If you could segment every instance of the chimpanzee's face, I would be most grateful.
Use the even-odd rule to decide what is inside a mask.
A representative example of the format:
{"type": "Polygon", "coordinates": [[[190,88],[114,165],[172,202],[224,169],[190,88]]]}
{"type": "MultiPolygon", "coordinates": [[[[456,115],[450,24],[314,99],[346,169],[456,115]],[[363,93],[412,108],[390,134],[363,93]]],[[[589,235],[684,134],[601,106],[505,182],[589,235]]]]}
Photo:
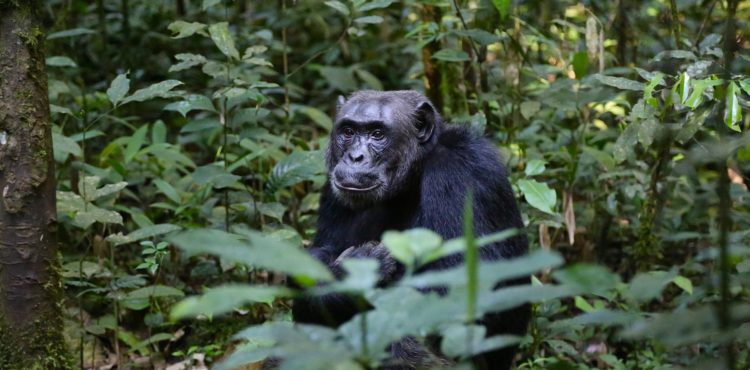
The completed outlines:
{"type": "Polygon", "coordinates": [[[344,203],[352,207],[359,207],[376,204],[395,195],[404,188],[406,179],[412,170],[414,163],[422,159],[419,152],[421,144],[420,135],[424,125],[418,123],[417,106],[393,92],[370,92],[357,94],[348,101],[340,100],[339,112],[333,130],[328,154],[329,176],[330,185],[335,195],[344,203]]]}

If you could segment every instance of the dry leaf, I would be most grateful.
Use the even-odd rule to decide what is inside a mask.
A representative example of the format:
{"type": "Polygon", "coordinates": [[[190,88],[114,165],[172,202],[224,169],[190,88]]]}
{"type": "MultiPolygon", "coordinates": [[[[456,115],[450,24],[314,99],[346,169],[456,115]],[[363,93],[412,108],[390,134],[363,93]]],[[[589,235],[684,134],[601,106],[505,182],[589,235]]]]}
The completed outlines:
{"type": "Polygon", "coordinates": [[[569,244],[573,245],[575,240],[575,236],[576,222],[573,203],[572,191],[566,190],[563,195],[564,199],[564,222],[566,226],[568,234],[569,244]]]}

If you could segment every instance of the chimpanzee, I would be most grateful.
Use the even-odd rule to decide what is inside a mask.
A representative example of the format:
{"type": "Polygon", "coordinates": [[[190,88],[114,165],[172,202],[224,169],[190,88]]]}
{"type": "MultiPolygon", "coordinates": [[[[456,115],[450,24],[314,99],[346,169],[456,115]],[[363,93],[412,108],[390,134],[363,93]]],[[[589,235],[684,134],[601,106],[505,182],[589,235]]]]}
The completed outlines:
{"type": "MultiPolygon", "coordinates": [[[[381,285],[401,278],[404,268],[390,256],[387,250],[379,241],[385,230],[402,230],[419,227],[433,230],[445,239],[459,237],[463,234],[462,214],[467,191],[472,190],[474,225],[477,235],[491,234],[509,228],[522,228],[523,224],[505,169],[494,146],[479,134],[466,127],[446,124],[428,99],[417,91],[359,91],[347,98],[339,97],[335,122],[326,156],[328,178],[321,195],[317,233],[309,253],[328,265],[339,278],[343,274],[339,263],[343,257],[370,257],[380,261],[381,285]]],[[[298,298],[293,303],[293,318],[297,322],[338,326],[364,308],[349,296],[331,294],[327,296],[298,298]]],[[[529,319],[529,307],[525,306],[504,312],[489,314],[482,319],[488,335],[507,334],[524,335],[529,319]]],[[[483,247],[479,255],[485,260],[509,259],[527,253],[527,239],[522,233],[510,239],[483,247]]],[[[516,348],[507,348],[478,356],[472,360],[478,369],[507,369],[511,367],[516,348]]],[[[409,344],[414,338],[408,338],[389,349],[394,357],[412,365],[388,368],[410,369],[425,366],[418,358],[422,352],[409,344]]],[[[459,254],[441,258],[424,269],[443,269],[455,266],[463,261],[459,254]]]]}

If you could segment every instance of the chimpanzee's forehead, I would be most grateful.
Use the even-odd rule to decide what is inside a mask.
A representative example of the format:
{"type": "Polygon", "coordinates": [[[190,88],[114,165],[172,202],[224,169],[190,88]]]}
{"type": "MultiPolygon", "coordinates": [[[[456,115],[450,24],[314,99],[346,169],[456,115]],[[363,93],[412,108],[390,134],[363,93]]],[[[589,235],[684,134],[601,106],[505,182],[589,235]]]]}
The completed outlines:
{"type": "Polygon", "coordinates": [[[352,100],[345,103],[341,108],[338,115],[338,120],[349,120],[357,122],[362,122],[381,121],[385,123],[392,123],[398,121],[401,115],[408,109],[403,102],[398,99],[394,99],[380,98],[382,99],[352,100]]]}

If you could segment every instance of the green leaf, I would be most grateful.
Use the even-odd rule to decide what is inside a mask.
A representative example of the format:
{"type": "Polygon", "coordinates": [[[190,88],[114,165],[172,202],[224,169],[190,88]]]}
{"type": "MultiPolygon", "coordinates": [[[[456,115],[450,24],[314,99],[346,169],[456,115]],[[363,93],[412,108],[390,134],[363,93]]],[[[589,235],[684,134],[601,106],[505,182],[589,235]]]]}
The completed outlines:
{"type": "Polygon", "coordinates": [[[574,54],[572,62],[573,68],[575,75],[575,79],[580,80],[588,73],[589,65],[588,53],[584,51],[582,52],[578,52],[574,54]]]}
{"type": "Polygon", "coordinates": [[[52,132],[53,145],[54,157],[57,162],[65,162],[71,155],[76,158],[82,157],[82,150],[80,146],[75,141],[70,138],[60,134],[56,132],[52,132]]]}
{"type": "Polygon", "coordinates": [[[203,23],[195,22],[190,23],[183,21],[179,20],[169,24],[168,29],[176,34],[172,38],[178,39],[187,37],[191,36],[196,33],[200,34],[205,35],[205,30],[207,26],[203,23]]]}
{"type": "Polygon", "coordinates": [[[643,83],[628,79],[619,77],[608,76],[600,74],[596,74],[592,76],[597,80],[606,85],[616,87],[623,90],[629,90],[642,91],[645,89],[645,85],[643,83]]]}
{"type": "Polygon", "coordinates": [[[126,98],[122,103],[123,104],[131,102],[140,102],[156,98],[169,98],[175,96],[175,94],[169,92],[174,88],[182,84],[182,82],[175,80],[167,80],[152,85],[146,88],[137,90],[131,95],[126,98]]]}
{"type": "Polygon", "coordinates": [[[553,277],[562,284],[572,287],[581,294],[583,293],[604,295],[610,289],[615,288],[620,281],[619,275],[613,273],[603,266],[588,264],[575,264],[553,273],[553,277]]]}
{"type": "Polygon", "coordinates": [[[654,108],[658,108],[658,100],[653,97],[653,91],[656,87],[656,86],[664,84],[664,74],[657,71],[649,81],[644,90],[644,98],[646,102],[654,108]]]}
{"type": "Polygon", "coordinates": [[[443,49],[433,54],[432,58],[439,60],[447,61],[452,62],[460,62],[469,61],[470,59],[467,53],[461,50],[451,49],[443,49]]]}
{"type": "Polygon", "coordinates": [[[55,56],[47,58],[46,59],[46,65],[48,66],[59,67],[73,67],[73,68],[77,67],[77,65],[73,60],[68,57],[64,56],[55,56]]]}
{"type": "Polygon", "coordinates": [[[354,19],[354,22],[358,24],[378,24],[382,23],[384,19],[380,16],[363,16],[365,17],[361,17],[354,19]]]}
{"type": "Polygon", "coordinates": [[[202,10],[206,10],[209,8],[221,3],[221,0],[203,0],[202,5],[202,10]]]}
{"type": "Polygon", "coordinates": [[[750,95],[750,78],[746,79],[739,81],[740,86],[745,93],[749,95],[750,95]]]}
{"type": "Polygon", "coordinates": [[[401,232],[395,231],[386,231],[382,237],[382,243],[386,246],[393,257],[402,263],[408,266],[415,266],[420,259],[424,259],[431,253],[438,249],[442,242],[442,238],[435,233],[427,229],[421,229],[417,228],[401,232]]]}
{"type": "Polygon", "coordinates": [[[217,230],[201,229],[184,232],[169,238],[171,242],[191,254],[206,253],[217,255],[229,261],[281,272],[295,276],[311,278],[320,281],[332,281],[333,276],[326,266],[322,264],[304,250],[283,242],[266,237],[252,231],[243,231],[243,236],[250,238],[249,242],[236,235],[217,230]]]}
{"type": "Polygon", "coordinates": [[[235,46],[234,40],[229,31],[228,24],[227,22],[218,22],[220,23],[212,24],[209,28],[209,33],[215,44],[223,54],[235,60],[239,60],[240,56],[238,51],[235,46]]]}
{"type": "Polygon", "coordinates": [[[202,111],[217,112],[212,102],[207,96],[196,94],[189,94],[184,97],[184,100],[170,103],[164,107],[164,110],[179,112],[183,117],[186,117],[188,113],[194,110],[202,111]]]}
{"type": "Polygon", "coordinates": [[[339,1],[334,0],[332,1],[326,1],[325,4],[326,5],[332,8],[345,16],[349,16],[350,12],[348,7],[344,4],[339,1]]]}
{"type": "Polygon", "coordinates": [[[209,290],[203,295],[196,297],[190,297],[176,304],[172,310],[170,316],[174,319],[180,319],[188,317],[195,317],[199,315],[214,316],[230,312],[233,308],[238,308],[249,303],[265,303],[270,304],[274,299],[279,298],[288,297],[292,295],[292,290],[282,287],[238,285],[223,285],[209,290]]]}
{"type": "Polygon", "coordinates": [[[73,37],[82,35],[93,34],[96,32],[91,29],[85,28],[77,28],[73,29],[70,29],[49,34],[47,37],[49,40],[68,37],[73,37]]]}
{"type": "Polygon", "coordinates": [[[225,188],[234,185],[240,178],[239,176],[229,173],[221,166],[214,164],[210,164],[196,168],[192,176],[192,177],[196,184],[201,185],[209,184],[218,189],[225,188]]]}
{"type": "Polygon", "coordinates": [[[273,192],[277,190],[297,184],[301,182],[313,180],[317,177],[323,175],[326,171],[322,151],[295,151],[277,163],[272,170],[267,185],[268,190],[273,192]]]}
{"type": "Polygon", "coordinates": [[[130,292],[123,299],[144,299],[154,297],[152,298],[169,297],[181,297],[185,294],[180,290],[176,288],[168,286],[162,285],[153,285],[151,286],[143,287],[130,292]]]}
{"type": "Polygon", "coordinates": [[[360,12],[366,12],[374,9],[378,9],[387,7],[391,5],[394,1],[395,0],[372,0],[367,2],[363,5],[356,8],[360,12]]]}
{"type": "Polygon", "coordinates": [[[525,175],[528,177],[534,176],[542,173],[545,171],[546,161],[537,159],[532,159],[527,162],[524,171],[525,175]]]}
{"type": "Polygon", "coordinates": [[[637,274],[629,283],[629,291],[632,297],[637,300],[643,302],[649,301],[661,296],[663,289],[675,278],[676,274],[672,272],[660,271],[652,271],[650,272],[637,274]]]}
{"type": "Polygon", "coordinates": [[[523,117],[527,120],[531,118],[539,111],[541,107],[541,103],[537,101],[529,100],[530,101],[525,101],[520,104],[520,110],[523,117]]]}
{"type": "Polygon", "coordinates": [[[155,179],[153,182],[162,194],[166,196],[175,203],[180,204],[181,198],[179,194],[175,188],[170,184],[163,180],[159,179],[155,179]]]}
{"type": "Polygon", "coordinates": [[[520,179],[517,184],[523,193],[526,200],[533,207],[550,214],[555,214],[554,209],[556,202],[556,192],[552,189],[550,189],[546,183],[541,183],[534,180],[520,179]]]}
{"type": "Polygon", "coordinates": [[[143,125],[131,136],[127,138],[126,143],[126,147],[124,151],[124,159],[125,163],[129,163],[135,156],[143,145],[145,141],[146,136],[148,129],[148,125],[143,125]]]}
{"type": "Polygon", "coordinates": [[[201,65],[207,62],[207,60],[204,56],[199,54],[185,53],[181,53],[174,56],[179,62],[173,65],[169,68],[168,72],[175,72],[184,70],[196,66],[201,65]]]}
{"type": "Polygon", "coordinates": [[[319,126],[327,131],[331,131],[333,124],[332,119],[325,113],[317,108],[308,106],[300,107],[300,111],[304,114],[319,126]]]}
{"type": "Polygon", "coordinates": [[[93,204],[85,202],[83,198],[77,194],[70,192],[59,191],[56,193],[57,203],[57,210],[58,214],[72,216],[72,224],[83,229],[87,228],[92,224],[96,222],[104,223],[123,224],[122,216],[117,212],[99,208],[93,204]]]}
{"type": "Polygon", "coordinates": [[[511,4],[511,0],[492,0],[493,5],[494,5],[498,12],[500,16],[501,21],[504,21],[508,16],[510,9],[511,4]]]}
{"type": "Polygon", "coordinates": [[[357,76],[369,86],[369,88],[376,90],[384,90],[384,87],[381,81],[374,75],[368,71],[363,69],[355,68],[354,71],[357,76]]]}
{"type": "Polygon", "coordinates": [[[181,229],[181,227],[173,224],[158,224],[156,225],[152,225],[140,228],[126,235],[119,233],[108,236],[105,240],[111,243],[115,246],[131,243],[144,239],[173,232],[181,229]]]}
{"type": "Polygon", "coordinates": [[[672,281],[673,283],[689,294],[693,295],[693,286],[691,280],[683,276],[677,275],[672,281]]]}
{"type": "Polygon", "coordinates": [[[626,160],[630,154],[633,154],[635,145],[636,145],[638,137],[638,124],[632,123],[627,125],[625,129],[616,140],[613,150],[614,158],[617,163],[620,163],[626,160]]]}
{"type": "Polygon", "coordinates": [[[736,83],[733,81],[728,84],[726,96],[726,100],[724,112],[724,121],[727,127],[737,132],[741,132],[741,128],[738,123],[742,121],[742,111],[740,107],[737,95],[740,93],[736,83]]]}
{"type": "Polygon", "coordinates": [[[353,70],[349,68],[337,67],[321,67],[319,70],[321,74],[331,86],[339,90],[348,92],[357,89],[358,86],[353,74],[353,70]]]}
{"type": "Polygon", "coordinates": [[[123,99],[128,92],[130,88],[130,81],[127,77],[127,73],[119,74],[112,82],[106,93],[108,98],[113,105],[117,106],[119,102],[123,99]]]}

